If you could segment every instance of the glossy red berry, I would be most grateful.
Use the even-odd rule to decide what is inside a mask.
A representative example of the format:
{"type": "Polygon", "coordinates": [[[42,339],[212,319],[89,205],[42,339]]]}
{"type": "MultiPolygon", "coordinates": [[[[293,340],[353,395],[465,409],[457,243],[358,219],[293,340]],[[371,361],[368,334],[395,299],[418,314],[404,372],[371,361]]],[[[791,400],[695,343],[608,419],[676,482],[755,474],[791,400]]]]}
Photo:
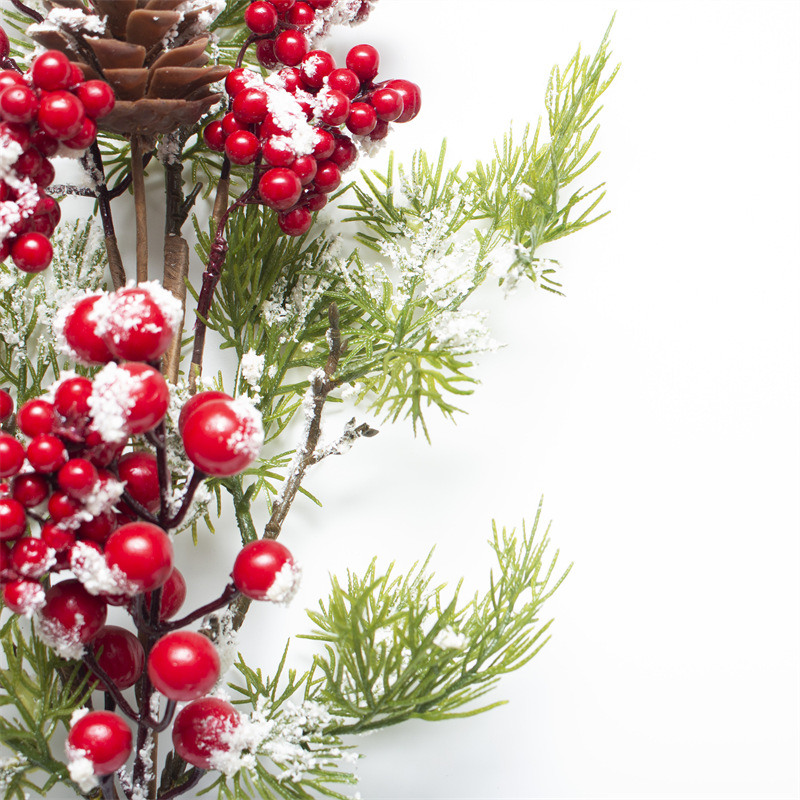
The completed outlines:
{"type": "Polygon", "coordinates": [[[224,115],[221,121],[222,131],[226,139],[228,136],[247,129],[238,122],[237,122],[232,112],[229,112],[224,115]]]}
{"type": "Polygon", "coordinates": [[[315,212],[319,211],[327,205],[328,199],[326,194],[315,192],[311,192],[304,196],[304,206],[310,211],[315,212]]]}
{"type": "Polygon", "coordinates": [[[49,522],[42,525],[41,536],[42,540],[51,548],[57,552],[63,552],[69,549],[76,541],[75,533],[70,529],[61,527],[55,523],[49,522]]]}
{"type": "Polygon", "coordinates": [[[44,96],[39,107],[37,119],[39,126],[48,134],[61,141],[65,140],[77,135],[80,131],[85,117],[85,111],[83,105],[79,99],[68,91],[55,91],[44,96]]]}
{"type": "Polygon", "coordinates": [[[279,226],[284,233],[290,236],[300,236],[306,233],[310,229],[313,219],[312,214],[305,206],[300,206],[289,211],[279,214],[278,219],[279,226]]]}
{"type": "Polygon", "coordinates": [[[301,27],[304,27],[313,23],[315,18],[315,11],[307,2],[296,2],[287,14],[286,19],[288,23],[301,27]]]}
{"type": "Polygon", "coordinates": [[[370,101],[375,110],[378,119],[390,122],[396,120],[402,115],[404,107],[402,96],[396,90],[389,88],[381,88],[373,92],[370,97],[370,101]]]}
{"type": "Polygon", "coordinates": [[[98,515],[93,517],[89,520],[85,520],[81,522],[77,530],[78,537],[83,541],[91,541],[97,543],[102,544],[106,541],[113,530],[117,527],[115,515],[110,509],[98,515]]]}
{"type": "Polygon", "coordinates": [[[256,46],[256,57],[260,65],[268,69],[272,69],[279,64],[275,51],[275,43],[273,39],[261,39],[256,46]]]}
{"type": "Polygon", "coordinates": [[[160,487],[158,473],[157,458],[152,454],[145,451],[135,451],[123,455],[118,462],[118,478],[126,484],[126,490],[131,496],[135,500],[151,512],[156,512],[160,507],[160,487]]]}
{"type": "Polygon", "coordinates": [[[399,93],[403,100],[403,113],[395,120],[399,123],[407,122],[415,118],[419,113],[421,106],[421,91],[418,85],[410,81],[399,79],[394,79],[381,84],[381,88],[389,88],[399,93]]]}
{"type": "Polygon", "coordinates": [[[299,65],[303,82],[309,87],[313,89],[320,89],[323,85],[325,80],[336,68],[334,57],[324,50],[312,50],[305,55],[299,65]]]}
{"type": "Polygon", "coordinates": [[[362,136],[369,135],[375,127],[377,120],[376,112],[373,106],[366,103],[358,102],[352,104],[350,110],[346,124],[348,129],[355,135],[362,136]]]}
{"type": "Polygon", "coordinates": [[[309,45],[306,36],[300,31],[290,29],[282,32],[277,36],[274,42],[274,54],[276,59],[280,62],[288,66],[298,66],[308,51],[309,45]]]}
{"type": "Polygon", "coordinates": [[[261,147],[263,159],[266,164],[273,167],[287,167],[292,164],[295,159],[296,154],[293,146],[288,137],[280,136],[271,136],[264,141],[261,147]]]}
{"type": "Polygon", "coordinates": [[[67,89],[70,85],[72,72],[69,60],[65,54],[59,51],[51,50],[43,53],[35,58],[32,63],[29,72],[33,84],[36,88],[48,91],[67,89]]]}
{"type": "Polygon", "coordinates": [[[315,128],[314,132],[313,151],[314,157],[318,160],[323,160],[329,158],[334,151],[336,145],[336,141],[332,133],[322,128],[315,128]]]}
{"type": "Polygon", "coordinates": [[[210,475],[227,476],[239,473],[252,463],[258,455],[263,441],[263,430],[260,416],[246,400],[211,400],[198,408],[187,418],[182,435],[187,456],[197,468],[210,475]]]}
{"type": "Polygon", "coordinates": [[[235,68],[229,72],[225,80],[225,90],[230,97],[234,97],[241,91],[260,82],[260,76],[256,75],[253,71],[243,68],[235,68]]]}
{"type": "Polygon", "coordinates": [[[94,317],[95,305],[103,295],[93,294],[79,299],[66,308],[62,313],[57,315],[54,325],[57,338],[63,342],[62,346],[75,361],[86,365],[107,363],[114,358],[108,346],[98,332],[98,321],[94,317]]]}
{"type": "Polygon", "coordinates": [[[303,88],[302,76],[300,70],[296,67],[286,67],[278,71],[277,76],[281,80],[283,89],[291,94],[296,94],[298,90],[303,88]]]}
{"type": "Polygon", "coordinates": [[[329,76],[328,81],[329,88],[338,90],[342,92],[352,101],[359,94],[361,83],[359,78],[352,70],[345,68],[340,68],[332,71],[329,76]]]}
{"type": "Polygon", "coordinates": [[[17,474],[21,468],[25,458],[25,450],[20,442],[12,436],[6,433],[0,432],[0,478],[4,478],[11,477],[17,474]]]}
{"type": "Polygon", "coordinates": [[[234,583],[241,593],[254,600],[263,600],[270,599],[270,592],[276,581],[276,577],[287,564],[291,568],[294,562],[289,550],[279,542],[267,539],[250,542],[241,550],[236,559],[232,574],[234,583]]]}
{"type": "Polygon", "coordinates": [[[257,137],[248,131],[241,130],[232,133],[228,136],[225,142],[225,151],[229,159],[234,163],[240,165],[250,164],[255,160],[259,150],[259,141],[257,137]]]}
{"type": "Polygon", "coordinates": [[[107,604],[102,598],[92,595],[74,578],[57,583],[46,592],[44,605],[41,609],[39,631],[46,643],[58,649],[70,651],[92,640],[105,624],[107,612],[107,604]]]}
{"type": "Polygon", "coordinates": [[[292,170],[284,168],[273,168],[264,173],[259,180],[258,191],[260,199],[270,208],[274,210],[285,210],[291,208],[298,200],[302,191],[302,186],[298,177],[292,170]]]}
{"type": "Polygon", "coordinates": [[[127,581],[140,592],[148,592],[158,588],[164,584],[173,568],[173,550],[170,538],[161,528],[146,522],[133,522],[119,528],[112,533],[105,544],[105,554],[108,565],[119,569],[127,581]]]}
{"type": "Polygon", "coordinates": [[[330,158],[331,161],[338,166],[340,170],[346,170],[357,160],[358,152],[354,143],[348,137],[340,136],[336,138],[334,150],[330,158]]]}
{"type": "Polygon", "coordinates": [[[5,59],[9,57],[10,51],[10,43],[7,35],[4,29],[0,26],[0,59],[5,59]]]}
{"type": "Polygon", "coordinates": [[[113,90],[109,84],[100,80],[89,80],[80,84],[74,92],[81,101],[87,115],[93,119],[99,119],[108,115],[113,109],[115,105],[115,96],[113,90]]]}
{"type": "Polygon", "coordinates": [[[376,76],[379,70],[379,54],[376,48],[367,44],[362,44],[354,47],[349,51],[346,57],[346,66],[356,74],[360,80],[365,82],[372,81],[376,76]]]}
{"type": "Polygon", "coordinates": [[[221,121],[215,120],[207,125],[203,131],[204,140],[209,148],[216,152],[223,152],[225,143],[226,135],[223,130],[221,121]]]}
{"type": "Polygon", "coordinates": [[[134,685],[143,672],[145,663],[145,655],[144,650],[138,638],[131,632],[118,626],[110,625],[104,627],[97,635],[91,645],[99,665],[119,689],[125,689],[134,685]]]}
{"type": "Polygon", "coordinates": [[[40,434],[32,439],[27,448],[27,458],[35,471],[48,474],[56,472],[67,462],[68,454],[63,443],[58,437],[48,434],[40,434]]]}
{"type": "MultiPolygon", "coordinates": [[[[55,408],[52,403],[38,398],[26,402],[20,408],[17,414],[17,424],[21,432],[27,436],[32,437],[42,434],[51,433],[55,419],[55,408]]],[[[0,469],[0,478],[3,473],[0,469]]]]}
{"type": "Polygon", "coordinates": [[[49,240],[40,233],[33,232],[24,234],[17,238],[11,248],[11,256],[14,263],[20,270],[29,273],[35,273],[40,272],[47,268],[51,262],[53,255],[53,249],[49,240]]]}
{"type": "Polygon", "coordinates": [[[147,667],[149,677],[156,689],[170,699],[180,701],[189,701],[197,699],[208,693],[215,686],[220,674],[220,663],[217,651],[209,639],[201,634],[188,631],[175,631],[165,635],[154,645],[149,655],[147,667]]]}
{"type": "Polygon", "coordinates": [[[333,192],[341,185],[341,172],[338,166],[331,160],[326,160],[319,163],[313,186],[320,192],[326,194],[333,192]]]}
{"type": "Polygon", "coordinates": [[[98,482],[98,472],[95,466],[87,460],[82,458],[72,458],[58,471],[57,480],[60,488],[74,500],[84,500],[92,494],[98,482]]]}
{"type": "Polygon", "coordinates": [[[55,563],[54,555],[45,541],[40,538],[26,537],[15,542],[11,552],[11,562],[16,573],[24,578],[35,580],[46,574],[51,566],[55,563]]]}
{"type": "Polygon", "coordinates": [[[302,185],[305,186],[312,182],[317,173],[317,161],[313,156],[307,155],[303,155],[294,160],[290,166],[291,170],[297,175],[302,185]]]}
{"type": "Polygon", "coordinates": [[[248,28],[255,34],[264,35],[272,33],[276,28],[278,20],[278,14],[275,7],[272,3],[265,0],[256,0],[247,7],[244,14],[244,21],[248,28]]]}
{"type": "Polygon", "coordinates": [[[33,91],[25,85],[10,85],[0,91],[0,117],[8,122],[19,123],[29,123],[36,117],[39,103],[33,91]]]}
{"type": "Polygon", "coordinates": [[[221,399],[230,401],[234,400],[231,396],[223,392],[219,391],[209,390],[211,391],[199,392],[191,397],[183,406],[180,413],[178,423],[179,433],[182,435],[187,420],[192,413],[204,404],[212,400],[219,400],[221,399]]]}
{"type": "Polygon", "coordinates": [[[24,508],[20,503],[13,499],[9,498],[2,498],[0,501],[0,540],[9,540],[16,539],[24,534],[27,527],[27,521],[24,508]]]}
{"type": "Polygon", "coordinates": [[[60,522],[64,520],[68,520],[75,516],[81,509],[81,504],[62,491],[56,490],[50,496],[48,500],[48,512],[51,518],[55,522],[60,522]]]}
{"type": "Polygon", "coordinates": [[[236,95],[231,104],[231,109],[237,122],[243,125],[260,124],[265,118],[267,111],[267,95],[265,91],[259,88],[251,87],[243,90],[236,95]]]}
{"type": "Polygon", "coordinates": [[[57,153],[59,146],[58,141],[48,134],[41,130],[35,130],[31,136],[32,145],[36,147],[42,155],[49,159],[57,153]]]}
{"type": "Polygon", "coordinates": [[[335,127],[341,125],[346,121],[350,107],[350,100],[343,92],[335,89],[331,89],[325,94],[321,104],[321,118],[324,123],[335,127]]]}
{"type": "MultiPolygon", "coordinates": [[[[186,582],[181,572],[176,567],[161,588],[161,595],[159,607],[159,622],[172,618],[180,609],[183,605],[185,601],[187,593],[187,587],[186,582]]],[[[152,593],[145,594],[145,607],[149,611],[152,600],[152,593]]]]}
{"type": "Polygon", "coordinates": [[[289,11],[295,4],[295,0],[271,0],[276,9],[279,13],[283,14],[289,11]]]}
{"type": "Polygon", "coordinates": [[[173,745],[177,754],[187,762],[201,769],[210,769],[215,753],[230,750],[229,737],[240,724],[240,714],[230,703],[217,698],[207,697],[195,701],[183,708],[175,718],[172,731],[173,745]]]}
{"type": "Polygon", "coordinates": [[[54,406],[56,411],[63,416],[75,418],[85,416],[89,411],[89,398],[92,393],[92,382],[88,378],[77,376],[61,381],[54,392],[54,406]]]}
{"type": "Polygon", "coordinates": [[[86,115],[83,120],[80,129],[75,135],[64,140],[64,145],[69,148],[75,150],[84,150],[90,146],[96,139],[98,127],[96,122],[86,115]]]}
{"type": "Polygon", "coordinates": [[[113,773],[124,765],[132,751],[133,745],[131,730],[126,722],[117,714],[106,711],[91,711],[83,716],[71,727],[67,741],[67,754],[70,759],[81,757],[88,759],[96,775],[107,775],[113,773]]]}
{"type": "Polygon", "coordinates": [[[18,475],[14,480],[12,486],[12,497],[18,502],[26,508],[33,508],[45,501],[50,493],[50,483],[41,475],[34,473],[30,474],[18,475]]]}
{"type": "Polygon", "coordinates": [[[14,403],[12,397],[7,391],[0,389],[0,423],[5,422],[13,414],[14,408],[14,403]]]}

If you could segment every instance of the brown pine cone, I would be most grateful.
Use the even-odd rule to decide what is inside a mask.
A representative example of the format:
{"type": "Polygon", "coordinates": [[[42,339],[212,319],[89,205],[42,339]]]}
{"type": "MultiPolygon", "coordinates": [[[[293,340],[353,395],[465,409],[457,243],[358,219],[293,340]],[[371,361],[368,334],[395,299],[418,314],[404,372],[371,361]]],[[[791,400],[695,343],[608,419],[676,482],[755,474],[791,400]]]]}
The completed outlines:
{"type": "Polygon", "coordinates": [[[122,134],[148,136],[169,133],[180,127],[193,125],[223,97],[209,86],[224,78],[230,69],[225,66],[208,65],[209,56],[204,52],[209,41],[208,26],[224,5],[220,0],[89,0],[88,6],[81,0],[47,0],[49,11],[43,22],[29,26],[27,33],[32,39],[46,48],[60,50],[79,66],[87,79],[103,79],[113,87],[117,100],[114,110],[98,122],[100,129],[122,134]]]}

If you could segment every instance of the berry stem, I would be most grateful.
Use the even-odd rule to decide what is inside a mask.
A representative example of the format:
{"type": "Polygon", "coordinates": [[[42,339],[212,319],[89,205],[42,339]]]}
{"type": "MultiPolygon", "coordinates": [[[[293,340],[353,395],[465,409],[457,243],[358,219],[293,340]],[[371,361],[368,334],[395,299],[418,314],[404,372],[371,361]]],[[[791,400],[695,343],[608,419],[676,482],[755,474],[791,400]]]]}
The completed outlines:
{"type": "Polygon", "coordinates": [[[146,200],[144,178],[142,137],[134,133],[131,137],[131,169],[134,197],[137,240],[136,252],[137,274],[137,283],[147,282],[148,276],[148,253],[146,200]]]}
{"type": "Polygon", "coordinates": [[[102,794],[103,800],[118,800],[118,795],[116,789],[114,772],[110,774],[99,777],[99,784],[102,794]]]}
{"type": "Polygon", "coordinates": [[[158,795],[158,800],[170,800],[183,794],[196,786],[205,774],[205,770],[195,767],[187,773],[188,777],[187,781],[158,795]]]}
{"type": "Polygon", "coordinates": [[[238,596],[239,592],[235,585],[232,583],[227,585],[219,597],[189,614],[177,620],[164,623],[159,623],[154,626],[154,630],[161,634],[182,628],[214,612],[231,604],[238,596]]]}
{"type": "Polygon", "coordinates": [[[84,651],[83,660],[85,664],[95,676],[101,680],[105,686],[106,699],[110,696],[123,713],[131,719],[138,723],[142,721],[141,714],[136,712],[113,681],[98,663],[92,651],[88,648],[84,651]]]}
{"type": "Polygon", "coordinates": [[[40,13],[22,3],[21,0],[10,0],[13,6],[22,13],[38,23],[43,21],[44,17],[40,13]]]}
{"type": "Polygon", "coordinates": [[[168,530],[177,527],[183,520],[188,512],[197,489],[207,476],[206,474],[196,468],[195,467],[185,488],[180,507],[173,517],[167,518],[163,521],[162,526],[168,530]]]}

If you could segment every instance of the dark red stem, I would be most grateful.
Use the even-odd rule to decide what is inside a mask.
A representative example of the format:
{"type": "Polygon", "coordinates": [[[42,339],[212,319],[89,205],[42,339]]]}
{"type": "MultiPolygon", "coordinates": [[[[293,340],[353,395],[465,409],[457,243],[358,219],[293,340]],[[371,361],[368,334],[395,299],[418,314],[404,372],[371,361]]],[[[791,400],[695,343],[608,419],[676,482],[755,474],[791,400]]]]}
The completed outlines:
{"type": "Polygon", "coordinates": [[[197,609],[193,612],[177,620],[164,623],[159,623],[153,628],[159,633],[164,633],[182,628],[214,612],[231,604],[240,593],[233,583],[226,586],[220,597],[197,609]]]}

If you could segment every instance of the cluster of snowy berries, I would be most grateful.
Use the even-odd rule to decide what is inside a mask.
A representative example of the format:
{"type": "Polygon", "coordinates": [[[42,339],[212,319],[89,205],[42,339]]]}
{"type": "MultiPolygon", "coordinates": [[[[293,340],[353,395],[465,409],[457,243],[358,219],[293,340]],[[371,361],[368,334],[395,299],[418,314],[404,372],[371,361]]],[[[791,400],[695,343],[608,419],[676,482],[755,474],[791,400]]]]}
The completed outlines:
{"type": "MultiPolygon", "coordinates": [[[[50,157],[58,154],[74,155],[94,143],[97,133],[97,121],[113,109],[115,101],[113,90],[107,83],[97,80],[85,80],[82,72],[59,51],[46,51],[34,59],[29,70],[24,74],[12,69],[0,70],[0,261],[10,256],[17,267],[26,272],[40,272],[50,264],[53,250],[49,240],[60,219],[59,205],[44,192],[56,176],[50,157]]],[[[0,37],[0,53],[3,61],[9,53],[2,54],[3,44],[7,47],[7,37],[0,37]]]]}
{"type": "MultiPolygon", "coordinates": [[[[80,363],[105,365],[93,379],[75,375],[61,376],[47,396],[26,401],[15,413],[12,397],[0,389],[0,424],[28,438],[27,444],[9,432],[0,431],[0,583],[5,606],[13,612],[34,618],[40,637],[64,658],[83,659],[95,674],[95,686],[119,697],[119,691],[145,680],[170,702],[170,716],[178,702],[187,703],[174,720],[173,737],[176,752],[189,763],[208,770],[241,750],[234,732],[243,717],[225,701],[206,696],[220,679],[220,657],[209,637],[183,629],[198,613],[170,623],[186,598],[186,581],[175,565],[170,530],[177,527],[180,511],[171,504],[157,456],[143,448],[127,450],[130,437],[151,432],[166,416],[170,393],[161,373],[150,364],[165,351],[181,323],[172,297],[154,282],[108,293],[78,296],[60,313],[57,326],[63,347],[80,363]],[[106,622],[109,604],[126,607],[144,637],[106,622]],[[45,581],[65,571],[69,574],[47,588],[45,581]]],[[[260,419],[250,404],[219,392],[201,392],[183,405],[178,423],[187,454],[200,475],[232,475],[246,468],[257,455],[264,437],[260,419]]],[[[125,763],[132,751],[132,730],[122,715],[108,710],[76,714],[66,743],[71,777],[86,791],[125,763]]],[[[259,540],[245,546],[234,561],[231,584],[221,598],[227,604],[240,593],[254,600],[288,601],[296,588],[299,572],[288,549],[275,541],[259,540]]],[[[136,723],[149,718],[149,708],[132,715],[136,723]]],[[[180,508],[190,502],[193,488],[185,488],[180,508]]]]}
{"type": "Polygon", "coordinates": [[[288,235],[303,235],[311,226],[312,214],[326,205],[328,195],[340,186],[343,172],[355,162],[358,153],[355,140],[378,142],[387,136],[390,122],[408,122],[418,114],[421,103],[420,87],[409,81],[398,79],[375,83],[380,61],[378,51],[368,43],[353,47],[346,56],[346,66],[339,69],[329,52],[311,48],[302,27],[312,24],[315,14],[331,3],[319,2],[309,4],[292,0],[254,0],[245,11],[245,22],[258,40],[256,51],[260,65],[276,71],[266,79],[246,68],[233,69],[226,78],[225,88],[231,100],[229,113],[205,127],[204,138],[210,149],[225,153],[235,165],[257,164],[261,172],[257,188],[259,200],[278,213],[279,227],[288,235]]]}

